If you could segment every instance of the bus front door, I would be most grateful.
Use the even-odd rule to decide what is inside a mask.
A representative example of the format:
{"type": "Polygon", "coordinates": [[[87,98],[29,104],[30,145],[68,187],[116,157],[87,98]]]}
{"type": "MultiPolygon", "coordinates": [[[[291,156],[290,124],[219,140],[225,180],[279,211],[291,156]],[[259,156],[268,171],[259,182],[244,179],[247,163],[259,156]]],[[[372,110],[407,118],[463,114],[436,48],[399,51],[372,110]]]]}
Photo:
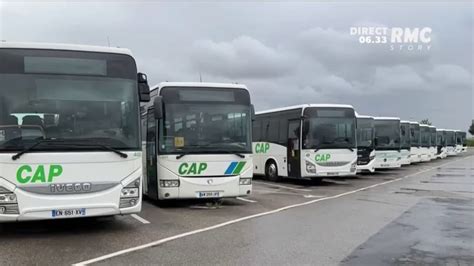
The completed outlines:
{"type": "Polygon", "coordinates": [[[158,193],[157,170],[157,121],[153,114],[153,110],[148,111],[147,118],[146,141],[146,156],[147,188],[148,192],[147,195],[149,198],[157,200],[158,198],[158,193]]]}
{"type": "Polygon", "coordinates": [[[300,126],[301,120],[290,120],[288,124],[288,143],[287,148],[288,176],[297,178],[301,176],[300,167],[300,126]]]}

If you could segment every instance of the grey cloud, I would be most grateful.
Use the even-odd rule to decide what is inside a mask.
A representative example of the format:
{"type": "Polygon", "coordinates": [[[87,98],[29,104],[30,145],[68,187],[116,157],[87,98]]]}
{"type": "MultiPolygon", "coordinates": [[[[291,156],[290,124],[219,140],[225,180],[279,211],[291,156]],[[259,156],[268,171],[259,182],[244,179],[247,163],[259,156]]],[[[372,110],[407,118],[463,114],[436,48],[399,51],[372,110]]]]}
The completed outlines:
{"type": "Polygon", "coordinates": [[[253,38],[246,36],[241,36],[228,42],[215,42],[211,40],[201,40],[194,43],[192,57],[196,66],[206,72],[217,76],[221,76],[229,78],[256,78],[261,79],[278,77],[290,74],[293,65],[290,57],[285,55],[285,53],[265,45],[261,42],[253,38]]]}
{"type": "Polygon", "coordinates": [[[92,2],[63,3],[57,2],[32,3],[4,2],[0,10],[0,39],[24,41],[56,42],[107,45],[107,35],[113,45],[130,48],[135,56],[140,70],[148,74],[152,85],[162,81],[198,81],[200,71],[204,81],[245,83],[250,88],[253,102],[258,110],[300,103],[346,103],[355,105],[362,114],[395,115],[414,120],[430,117],[441,127],[464,128],[474,115],[472,86],[473,16],[471,3],[444,3],[433,5],[426,3],[346,3],[314,2],[295,3],[289,2],[267,3],[217,3],[161,2],[110,2],[106,3],[92,2]],[[355,37],[349,35],[349,27],[358,26],[419,27],[429,26],[433,28],[432,50],[423,52],[391,51],[388,46],[360,45],[355,37]]]}

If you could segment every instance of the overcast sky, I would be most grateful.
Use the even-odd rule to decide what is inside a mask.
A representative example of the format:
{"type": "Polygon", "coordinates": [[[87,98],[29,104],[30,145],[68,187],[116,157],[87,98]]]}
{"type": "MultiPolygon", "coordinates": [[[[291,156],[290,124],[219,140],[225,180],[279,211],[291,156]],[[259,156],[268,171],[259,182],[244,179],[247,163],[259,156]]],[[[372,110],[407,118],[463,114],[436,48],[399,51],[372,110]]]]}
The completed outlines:
{"type": "Polygon", "coordinates": [[[200,72],[204,81],[245,83],[249,88],[257,110],[303,103],[351,103],[360,114],[383,116],[398,116],[403,119],[419,121],[428,117],[437,127],[466,129],[474,117],[473,102],[473,3],[385,3],[349,2],[337,4],[320,2],[222,3],[217,2],[197,3],[148,2],[134,3],[115,2],[43,3],[23,3],[0,0],[0,40],[15,41],[54,42],[99,45],[107,45],[107,36],[111,45],[130,48],[136,57],[139,70],[148,74],[151,85],[164,81],[199,81],[200,72]],[[388,45],[360,44],[355,36],[350,36],[349,29],[355,26],[432,27],[431,49],[420,51],[391,51],[388,45]]]}

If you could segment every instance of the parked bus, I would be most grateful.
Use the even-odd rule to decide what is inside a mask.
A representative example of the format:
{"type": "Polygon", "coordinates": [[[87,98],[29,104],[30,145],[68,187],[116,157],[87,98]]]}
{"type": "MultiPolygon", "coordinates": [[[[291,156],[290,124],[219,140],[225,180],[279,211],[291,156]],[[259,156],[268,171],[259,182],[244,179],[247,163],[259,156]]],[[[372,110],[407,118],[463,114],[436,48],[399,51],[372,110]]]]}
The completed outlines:
{"type": "Polygon", "coordinates": [[[457,154],[461,153],[463,149],[463,141],[464,143],[463,137],[465,138],[464,134],[465,135],[467,133],[463,132],[459,131],[461,130],[457,130],[455,131],[456,143],[455,150],[457,154]]]}
{"type": "Polygon", "coordinates": [[[431,134],[430,130],[429,125],[424,124],[420,124],[420,133],[421,141],[420,154],[421,162],[427,162],[431,160],[431,154],[430,150],[431,144],[431,134]]]}
{"type": "Polygon", "coordinates": [[[410,141],[411,145],[410,152],[410,162],[413,163],[417,163],[421,161],[421,141],[420,124],[417,122],[410,122],[410,141]]]}
{"type": "Polygon", "coordinates": [[[374,122],[376,139],[375,154],[375,169],[399,168],[401,165],[401,156],[400,152],[401,148],[400,118],[396,117],[375,117],[374,122]]]}
{"type": "Polygon", "coordinates": [[[430,134],[430,145],[429,152],[430,150],[429,156],[430,154],[430,160],[436,159],[437,157],[436,155],[437,153],[436,133],[436,127],[432,126],[429,126],[430,134]]]}
{"type": "Polygon", "coordinates": [[[142,176],[139,121],[139,101],[149,101],[149,90],[145,74],[137,73],[136,63],[128,49],[77,45],[17,43],[0,42],[0,221],[15,221],[115,215],[136,213],[141,210],[141,188],[142,176]]]}
{"type": "Polygon", "coordinates": [[[357,158],[356,133],[356,120],[354,108],[349,105],[315,104],[306,104],[258,112],[253,125],[253,139],[255,174],[264,175],[268,180],[277,181],[282,177],[310,179],[320,179],[324,177],[347,176],[356,174],[357,158]]]}
{"type": "Polygon", "coordinates": [[[374,165],[375,159],[375,139],[374,118],[370,116],[358,115],[357,113],[357,151],[358,155],[357,162],[357,172],[367,171],[371,172],[375,171],[374,165]]]}
{"type": "Polygon", "coordinates": [[[467,133],[465,132],[461,132],[462,148],[461,152],[462,151],[463,152],[467,152],[467,133]]]}
{"type": "Polygon", "coordinates": [[[251,194],[253,173],[251,131],[251,125],[253,114],[249,91],[245,85],[233,84],[183,82],[164,82],[153,88],[151,94],[152,99],[149,104],[143,106],[142,121],[145,142],[143,150],[146,155],[144,166],[146,170],[144,181],[144,194],[148,197],[155,200],[209,198],[214,200],[224,198],[243,196],[251,194]]]}
{"type": "Polygon", "coordinates": [[[455,130],[448,129],[447,131],[446,129],[446,148],[447,156],[453,156],[457,155],[456,150],[456,139],[455,130]]]}
{"type": "Polygon", "coordinates": [[[401,121],[400,124],[400,131],[401,139],[400,137],[401,145],[400,155],[401,157],[401,165],[408,165],[411,163],[410,160],[411,141],[410,138],[410,122],[408,121],[401,121]]]}
{"type": "Polygon", "coordinates": [[[437,151],[436,158],[442,159],[446,157],[447,156],[446,151],[446,130],[442,129],[437,129],[436,135],[437,143],[437,151]]]}

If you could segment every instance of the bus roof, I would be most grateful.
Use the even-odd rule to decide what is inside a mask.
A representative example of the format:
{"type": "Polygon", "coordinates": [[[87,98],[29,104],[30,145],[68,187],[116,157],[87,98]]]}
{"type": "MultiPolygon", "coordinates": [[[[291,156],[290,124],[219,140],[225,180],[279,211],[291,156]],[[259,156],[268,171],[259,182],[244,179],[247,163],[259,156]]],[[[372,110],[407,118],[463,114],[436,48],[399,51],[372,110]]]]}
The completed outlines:
{"type": "Polygon", "coordinates": [[[375,120],[400,120],[400,118],[398,117],[374,117],[375,120]]]}
{"type": "Polygon", "coordinates": [[[100,46],[84,45],[71,44],[51,43],[38,43],[30,42],[32,43],[22,42],[8,42],[0,41],[0,49],[4,48],[21,49],[38,49],[59,50],[76,51],[93,52],[110,53],[119,54],[123,54],[132,56],[131,51],[125,48],[109,47],[100,46]]]}
{"type": "Polygon", "coordinates": [[[420,124],[420,127],[430,127],[430,125],[424,124],[420,124]]]}
{"type": "Polygon", "coordinates": [[[367,119],[374,119],[374,117],[373,116],[361,115],[360,115],[356,113],[356,118],[367,119]]]}
{"type": "Polygon", "coordinates": [[[410,124],[411,122],[406,120],[402,120],[399,122],[406,124],[410,124]]]}
{"type": "Polygon", "coordinates": [[[437,128],[435,126],[431,125],[428,126],[431,128],[437,128]]]}
{"type": "Polygon", "coordinates": [[[411,121],[410,120],[410,124],[417,125],[419,125],[419,122],[411,121]]]}
{"type": "Polygon", "coordinates": [[[303,104],[299,105],[285,107],[272,109],[256,112],[256,114],[262,114],[276,112],[291,110],[296,109],[302,109],[314,107],[322,107],[341,108],[347,108],[354,109],[352,105],[342,104],[303,104]]]}
{"type": "Polygon", "coordinates": [[[228,83],[221,83],[201,82],[162,82],[152,87],[151,90],[152,91],[163,88],[164,87],[193,87],[212,88],[232,88],[243,89],[248,90],[246,86],[247,85],[242,84],[228,83]]]}

